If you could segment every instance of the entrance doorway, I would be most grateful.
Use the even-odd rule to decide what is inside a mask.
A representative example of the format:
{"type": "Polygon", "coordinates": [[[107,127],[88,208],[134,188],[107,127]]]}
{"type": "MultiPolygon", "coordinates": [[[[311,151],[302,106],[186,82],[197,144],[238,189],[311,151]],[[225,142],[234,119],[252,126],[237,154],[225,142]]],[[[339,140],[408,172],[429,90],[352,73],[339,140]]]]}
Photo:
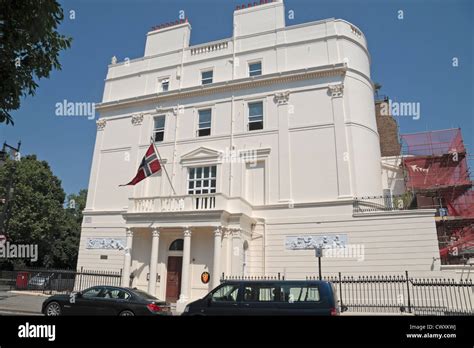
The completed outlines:
{"type": "Polygon", "coordinates": [[[180,294],[181,286],[182,259],[183,239],[175,239],[171,244],[169,248],[169,253],[167,265],[166,301],[173,303],[177,302],[180,294]]]}
{"type": "Polygon", "coordinates": [[[167,278],[166,297],[166,301],[171,302],[169,303],[174,303],[178,300],[181,286],[182,256],[168,256],[167,278]]]}

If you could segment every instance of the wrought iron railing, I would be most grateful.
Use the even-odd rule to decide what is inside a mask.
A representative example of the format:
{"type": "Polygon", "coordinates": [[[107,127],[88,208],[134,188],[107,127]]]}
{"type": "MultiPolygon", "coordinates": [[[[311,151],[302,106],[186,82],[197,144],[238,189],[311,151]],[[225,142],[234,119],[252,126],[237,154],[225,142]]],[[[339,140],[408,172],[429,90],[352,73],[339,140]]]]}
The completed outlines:
{"type": "Polygon", "coordinates": [[[375,212],[398,211],[417,209],[416,198],[410,191],[402,195],[394,195],[372,196],[354,197],[353,204],[353,213],[370,213],[375,212]]]}
{"type": "MultiPolygon", "coordinates": [[[[471,279],[458,280],[443,278],[417,278],[409,277],[407,270],[405,274],[393,275],[344,276],[340,273],[333,276],[324,276],[323,280],[330,281],[335,287],[340,306],[349,312],[384,313],[406,313],[414,315],[474,315],[474,284],[471,279]]],[[[272,281],[285,280],[285,276],[279,273],[271,276],[227,276],[223,273],[220,282],[241,280],[250,281],[272,281]]],[[[319,280],[319,276],[307,276],[305,280],[319,280]]]]}

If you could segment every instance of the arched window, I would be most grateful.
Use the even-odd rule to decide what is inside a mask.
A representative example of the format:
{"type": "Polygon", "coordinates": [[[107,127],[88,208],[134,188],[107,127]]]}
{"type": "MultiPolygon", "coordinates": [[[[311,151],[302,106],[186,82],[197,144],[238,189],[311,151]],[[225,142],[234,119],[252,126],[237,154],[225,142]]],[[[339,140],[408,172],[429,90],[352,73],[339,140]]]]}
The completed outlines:
{"type": "Polygon", "coordinates": [[[171,244],[169,248],[170,251],[182,251],[183,249],[183,239],[175,239],[171,244]]]}

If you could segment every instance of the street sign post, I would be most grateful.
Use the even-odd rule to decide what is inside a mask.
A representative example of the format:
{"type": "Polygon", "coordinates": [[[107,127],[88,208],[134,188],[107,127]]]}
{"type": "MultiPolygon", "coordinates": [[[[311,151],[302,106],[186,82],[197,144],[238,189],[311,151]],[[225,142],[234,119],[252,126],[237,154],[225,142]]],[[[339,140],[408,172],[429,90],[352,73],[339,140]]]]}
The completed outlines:
{"type": "Polygon", "coordinates": [[[322,248],[321,246],[317,246],[316,248],[315,246],[315,255],[318,259],[319,278],[319,280],[322,280],[322,275],[321,262],[322,252],[322,248]]]}

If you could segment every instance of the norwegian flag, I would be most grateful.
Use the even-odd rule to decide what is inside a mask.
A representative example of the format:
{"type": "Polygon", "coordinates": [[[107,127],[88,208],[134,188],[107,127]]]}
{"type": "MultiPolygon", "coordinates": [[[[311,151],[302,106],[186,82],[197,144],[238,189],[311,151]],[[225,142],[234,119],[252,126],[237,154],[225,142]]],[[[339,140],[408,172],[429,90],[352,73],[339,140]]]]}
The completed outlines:
{"type": "Polygon", "coordinates": [[[134,185],[151,175],[161,170],[161,165],[156,152],[155,148],[153,144],[151,144],[142,160],[137,172],[136,176],[128,183],[120,186],[134,185]]]}

